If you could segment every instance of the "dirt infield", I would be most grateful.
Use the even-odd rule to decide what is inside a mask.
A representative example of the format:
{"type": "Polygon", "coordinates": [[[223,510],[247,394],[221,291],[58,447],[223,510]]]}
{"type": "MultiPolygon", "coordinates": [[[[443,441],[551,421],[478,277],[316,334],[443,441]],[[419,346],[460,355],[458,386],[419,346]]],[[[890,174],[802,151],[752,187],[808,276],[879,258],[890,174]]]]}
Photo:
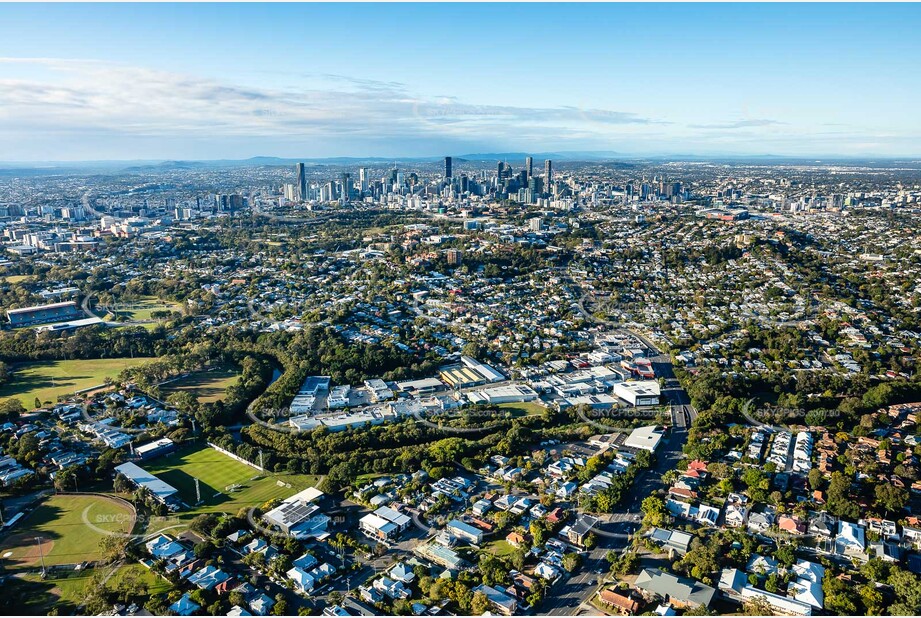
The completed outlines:
{"type": "Polygon", "coordinates": [[[36,535],[28,532],[20,532],[6,538],[3,543],[4,549],[3,554],[12,551],[12,555],[4,559],[10,565],[14,567],[27,567],[41,564],[41,557],[49,555],[55,544],[53,539],[43,538],[40,544],[36,540],[36,535]]]}

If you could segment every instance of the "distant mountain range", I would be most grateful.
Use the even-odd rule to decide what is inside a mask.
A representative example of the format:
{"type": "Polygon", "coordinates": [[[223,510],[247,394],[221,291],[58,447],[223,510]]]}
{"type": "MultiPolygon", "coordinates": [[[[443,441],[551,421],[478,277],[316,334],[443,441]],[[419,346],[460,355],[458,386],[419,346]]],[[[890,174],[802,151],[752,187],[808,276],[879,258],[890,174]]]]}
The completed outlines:
{"type": "MultiPolygon", "coordinates": [[[[0,174],[7,176],[16,174],[27,175],[85,172],[108,173],[116,172],[135,173],[220,167],[271,166],[287,166],[302,162],[314,165],[341,165],[411,163],[439,163],[443,156],[415,157],[332,157],[323,158],[309,157],[299,158],[264,156],[256,156],[246,159],[193,160],[121,160],[26,162],[0,162],[0,174]]],[[[696,162],[774,164],[884,164],[888,166],[901,163],[914,168],[921,164],[917,158],[861,157],[813,157],[773,155],[705,155],[683,154],[639,155],[608,151],[559,151],[533,153],[517,152],[474,153],[459,155],[451,155],[456,163],[471,162],[522,162],[530,155],[538,166],[546,159],[562,162],[665,162],[696,162]]]]}

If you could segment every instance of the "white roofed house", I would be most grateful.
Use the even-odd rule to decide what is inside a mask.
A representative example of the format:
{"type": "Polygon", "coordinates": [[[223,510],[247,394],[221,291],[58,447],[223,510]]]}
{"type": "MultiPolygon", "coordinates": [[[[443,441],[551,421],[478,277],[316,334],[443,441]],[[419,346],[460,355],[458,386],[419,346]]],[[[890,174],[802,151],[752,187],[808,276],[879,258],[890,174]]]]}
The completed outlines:
{"type": "Polygon", "coordinates": [[[766,576],[774,573],[778,573],[779,565],[778,561],[771,557],[758,554],[753,554],[750,559],[746,567],[746,571],[751,574],[763,575],[766,576]]]}
{"type": "Polygon", "coordinates": [[[902,529],[902,534],[904,541],[916,549],[921,548],[921,528],[909,526],[905,525],[902,529]]]}
{"type": "Polygon", "coordinates": [[[817,609],[824,609],[824,603],[823,581],[825,574],[825,568],[820,564],[800,559],[792,568],[793,573],[797,579],[788,585],[788,595],[800,602],[808,604],[817,609]]]}
{"type": "Polygon", "coordinates": [[[219,584],[231,578],[230,576],[219,568],[214,566],[207,566],[192,574],[188,579],[189,582],[204,590],[210,590],[219,584]]]}
{"type": "Polygon", "coordinates": [[[730,494],[727,500],[724,511],[725,525],[729,527],[737,528],[745,526],[748,520],[750,510],[747,497],[739,494],[730,494]]]}
{"type": "Polygon", "coordinates": [[[415,579],[415,574],[411,568],[402,562],[398,562],[392,567],[388,573],[389,577],[397,581],[403,582],[405,584],[411,584],[415,579]]]}
{"type": "Polygon", "coordinates": [[[706,504],[701,504],[697,507],[697,511],[696,515],[692,512],[695,521],[703,525],[716,526],[720,513],[720,509],[706,504]]]}
{"type": "Polygon", "coordinates": [[[863,527],[853,523],[839,520],[838,534],[835,538],[835,553],[843,555],[866,559],[865,548],[865,532],[863,527]]]}
{"type": "Polygon", "coordinates": [[[382,592],[392,599],[404,599],[411,596],[411,591],[406,588],[403,582],[392,579],[386,576],[376,579],[373,583],[373,587],[382,592]]]}
{"type": "Polygon", "coordinates": [[[534,570],[534,574],[548,581],[556,579],[562,572],[557,567],[546,562],[540,562],[534,570]]]}
{"type": "Polygon", "coordinates": [[[295,566],[285,573],[289,579],[293,582],[297,591],[304,593],[308,593],[312,591],[316,582],[314,577],[308,572],[299,567],[295,566]]]}

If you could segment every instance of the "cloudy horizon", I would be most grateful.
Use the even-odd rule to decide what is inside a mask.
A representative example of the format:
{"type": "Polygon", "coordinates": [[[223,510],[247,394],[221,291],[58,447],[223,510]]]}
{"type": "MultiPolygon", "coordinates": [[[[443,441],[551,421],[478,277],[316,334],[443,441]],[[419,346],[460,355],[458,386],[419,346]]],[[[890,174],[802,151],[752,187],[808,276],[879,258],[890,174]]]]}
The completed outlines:
{"type": "Polygon", "coordinates": [[[78,12],[65,5],[0,5],[0,35],[7,43],[0,65],[0,161],[243,159],[259,155],[285,157],[408,157],[487,152],[615,151],[629,155],[661,154],[819,156],[918,156],[921,122],[912,111],[921,87],[910,79],[910,67],[921,64],[921,44],[906,35],[920,24],[918,7],[710,6],[689,13],[684,7],[578,5],[361,5],[350,8],[339,5],[199,5],[85,6],[78,12]],[[613,30],[605,41],[603,24],[642,23],[655,15],[668,36],[613,30]],[[523,31],[496,29],[495,14],[508,14],[523,31]],[[22,34],[22,28],[40,15],[49,28],[22,34]],[[301,21],[312,25],[301,39],[284,29],[301,21]],[[866,28],[877,21],[888,26],[884,36],[866,28]]]}

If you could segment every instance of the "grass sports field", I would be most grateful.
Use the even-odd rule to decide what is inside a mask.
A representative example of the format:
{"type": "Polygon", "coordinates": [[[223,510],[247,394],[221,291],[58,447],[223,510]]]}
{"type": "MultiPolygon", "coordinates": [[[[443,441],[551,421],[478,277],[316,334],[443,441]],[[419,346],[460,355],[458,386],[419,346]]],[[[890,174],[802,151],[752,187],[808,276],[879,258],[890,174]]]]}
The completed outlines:
{"type": "MultiPolygon", "coordinates": [[[[73,615],[84,600],[86,588],[90,583],[95,569],[77,570],[52,570],[43,581],[37,573],[25,574],[15,580],[8,592],[16,601],[16,606],[24,609],[26,615],[46,615],[51,608],[56,608],[59,615],[73,615]]],[[[117,589],[120,581],[130,573],[134,575],[147,586],[147,595],[164,593],[169,590],[169,582],[138,563],[118,566],[107,583],[108,589],[117,589]]],[[[98,567],[108,573],[112,567],[98,567]]]]}
{"type": "Polygon", "coordinates": [[[187,391],[196,396],[199,401],[204,403],[213,402],[224,398],[226,389],[238,379],[240,374],[237,370],[231,367],[216,367],[203,371],[193,372],[184,377],[170,382],[160,387],[165,398],[174,392],[187,391]]]}
{"type": "Polygon", "coordinates": [[[46,566],[77,563],[99,559],[99,542],[106,532],[130,532],[133,525],[133,510],[119,501],[99,496],[57,495],[50,497],[15,525],[13,532],[0,542],[0,555],[7,567],[34,567],[41,564],[42,557],[46,566]]]}
{"type": "Polygon", "coordinates": [[[236,513],[240,508],[258,506],[272,499],[287,497],[319,482],[319,477],[287,474],[264,474],[252,467],[237,461],[209,447],[195,447],[169,454],[142,465],[149,472],[179,490],[182,500],[192,508],[178,513],[180,519],[189,519],[201,513],[214,512],[236,513]],[[195,478],[199,480],[202,505],[196,506],[195,478]],[[227,488],[232,485],[239,486],[232,491],[227,488]]]}
{"type": "Polygon", "coordinates": [[[3,281],[10,284],[22,283],[28,281],[30,281],[34,278],[30,275],[9,275],[1,277],[3,281]]]}
{"type": "Polygon", "coordinates": [[[124,368],[138,365],[153,359],[143,357],[139,358],[45,361],[24,364],[16,366],[10,381],[0,387],[0,399],[14,397],[18,397],[27,409],[33,408],[37,396],[44,406],[47,402],[56,403],[58,396],[71,395],[76,391],[103,384],[106,377],[115,378],[124,368]]]}
{"type": "MultiPolygon", "coordinates": [[[[151,314],[156,311],[180,311],[180,305],[167,301],[163,301],[154,297],[143,297],[133,301],[121,302],[112,307],[109,307],[110,317],[124,318],[130,321],[144,322],[151,321],[156,321],[151,314]]],[[[99,307],[99,314],[106,309],[102,307],[99,307]]]]}
{"type": "Polygon", "coordinates": [[[522,415],[526,416],[543,414],[547,411],[546,407],[536,403],[530,402],[515,402],[511,403],[504,403],[497,406],[500,410],[506,410],[511,411],[516,415],[522,415]]]}

